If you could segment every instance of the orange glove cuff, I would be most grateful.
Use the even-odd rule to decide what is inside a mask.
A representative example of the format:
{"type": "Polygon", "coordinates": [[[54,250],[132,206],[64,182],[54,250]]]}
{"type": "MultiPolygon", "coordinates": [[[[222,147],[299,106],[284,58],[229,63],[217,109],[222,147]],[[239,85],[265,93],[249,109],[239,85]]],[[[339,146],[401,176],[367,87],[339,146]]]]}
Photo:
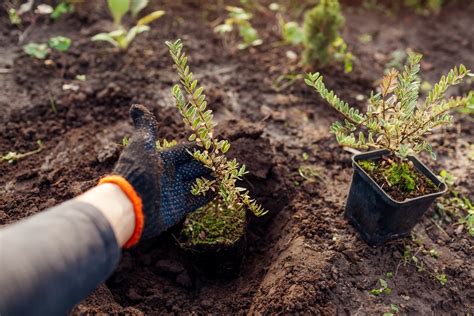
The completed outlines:
{"type": "Polygon", "coordinates": [[[120,176],[116,175],[110,175],[106,176],[99,180],[99,184],[110,183],[118,185],[121,189],[126,195],[132,203],[135,215],[135,225],[133,234],[123,247],[124,248],[130,248],[138,243],[141,237],[143,231],[144,225],[144,220],[142,200],[133,187],[126,179],[120,176]]]}

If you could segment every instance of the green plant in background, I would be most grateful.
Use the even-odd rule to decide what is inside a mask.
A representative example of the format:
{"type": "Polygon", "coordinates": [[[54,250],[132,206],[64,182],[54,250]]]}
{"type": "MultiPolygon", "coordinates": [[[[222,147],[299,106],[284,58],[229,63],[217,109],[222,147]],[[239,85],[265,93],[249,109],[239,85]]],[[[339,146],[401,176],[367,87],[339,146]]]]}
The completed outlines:
{"type": "Polygon", "coordinates": [[[278,21],[279,30],[284,43],[295,46],[302,44],[304,40],[304,34],[303,29],[297,22],[291,21],[286,21],[282,14],[284,9],[280,5],[276,3],[272,3],[269,5],[269,9],[276,12],[276,17],[278,21]]]}
{"type": "MultiPolygon", "coordinates": [[[[255,201],[250,198],[248,190],[237,186],[237,182],[247,173],[245,166],[238,163],[235,159],[229,160],[225,155],[230,148],[230,143],[226,140],[220,140],[214,134],[214,128],[217,124],[213,122],[213,115],[211,110],[207,109],[207,102],[203,91],[203,87],[199,86],[188,66],[188,58],[182,49],[182,43],[179,39],[174,42],[166,42],[180,78],[180,83],[173,86],[172,91],[176,104],[185,124],[192,132],[188,140],[195,143],[201,149],[193,151],[192,156],[213,172],[214,179],[199,178],[192,188],[193,195],[203,195],[210,191],[215,194],[214,200],[199,210],[190,215],[189,233],[193,235],[199,228],[206,224],[202,222],[210,219],[209,214],[214,214],[211,219],[220,214],[224,217],[215,218],[214,224],[222,229],[226,229],[224,224],[228,224],[231,219],[244,220],[246,207],[259,217],[267,212],[255,201]],[[223,219],[230,218],[219,225],[218,221],[223,219]]],[[[212,233],[207,230],[207,234],[212,233]]]]}
{"type": "Polygon", "coordinates": [[[32,151],[24,153],[10,152],[9,152],[5,155],[1,156],[0,159],[1,161],[5,161],[11,164],[15,163],[21,159],[25,158],[32,155],[36,154],[42,151],[44,147],[44,146],[41,140],[38,140],[37,143],[38,148],[32,151]]]}
{"type": "Polygon", "coordinates": [[[439,198],[436,204],[436,209],[440,220],[450,222],[454,220],[458,223],[456,224],[463,226],[471,237],[474,237],[474,203],[466,196],[460,193],[456,188],[455,182],[456,180],[452,174],[445,170],[441,170],[439,178],[448,185],[449,192],[449,196],[439,198]]]}
{"type": "Polygon", "coordinates": [[[418,237],[412,232],[411,239],[412,240],[408,240],[403,249],[403,254],[401,263],[406,266],[406,265],[410,265],[416,268],[418,272],[422,273],[426,273],[432,278],[438,281],[443,287],[448,282],[448,278],[444,272],[442,267],[437,266],[437,260],[425,260],[428,256],[433,258],[438,259],[439,255],[438,251],[432,248],[428,251],[425,247],[424,240],[418,237]]]}
{"type": "Polygon", "coordinates": [[[370,148],[381,149],[387,149],[403,160],[409,155],[425,151],[431,153],[432,157],[437,158],[425,136],[435,128],[449,124],[453,121],[449,110],[463,106],[468,102],[468,97],[453,97],[445,99],[446,90],[451,86],[459,84],[470,71],[463,65],[454,68],[437,83],[429,93],[424,102],[419,102],[419,92],[420,82],[418,76],[422,55],[410,53],[409,60],[402,73],[392,69],[381,81],[378,93],[371,93],[367,110],[365,114],[340,99],[333,91],[329,91],[323,82],[323,77],[318,73],[308,73],[305,80],[306,84],[314,88],[320,95],[326,101],[344,117],[344,122],[334,122],[329,129],[335,136],[340,145],[366,150],[370,148]],[[359,131],[357,138],[354,134],[359,131]]]}
{"type": "Polygon", "coordinates": [[[347,49],[347,45],[341,36],[339,32],[344,23],[344,18],[341,13],[340,5],[338,0],[321,0],[316,6],[305,14],[303,27],[304,35],[304,44],[305,48],[304,55],[304,62],[309,65],[316,61],[323,65],[333,62],[344,62],[344,67],[346,72],[351,72],[353,56],[347,49]]]}
{"type": "Polygon", "coordinates": [[[122,19],[125,14],[129,12],[134,20],[138,17],[139,13],[148,5],[149,0],[108,0],[108,4],[109,10],[118,29],[108,33],[99,33],[92,37],[92,41],[105,41],[109,43],[123,51],[127,50],[129,46],[138,34],[149,31],[150,27],[148,24],[161,17],[166,13],[161,10],[155,11],[139,19],[133,27],[128,30],[122,25],[122,19]]]}
{"type": "Polygon", "coordinates": [[[382,315],[385,316],[393,316],[399,312],[399,309],[397,305],[395,304],[390,304],[390,311],[388,312],[386,312],[382,315]]]}
{"type": "Polygon", "coordinates": [[[48,42],[49,47],[50,47],[60,52],[64,52],[68,51],[71,45],[71,39],[61,36],[57,36],[49,39],[48,42]]]}
{"type": "Polygon", "coordinates": [[[425,15],[429,15],[431,13],[436,13],[436,14],[440,12],[443,5],[444,0],[404,0],[404,5],[409,8],[413,9],[416,13],[425,15]]]}
{"type": "Polygon", "coordinates": [[[51,52],[51,48],[59,52],[64,52],[68,51],[72,43],[71,39],[63,36],[57,36],[49,39],[47,44],[41,43],[40,44],[36,43],[29,43],[23,46],[24,52],[30,56],[39,59],[45,59],[51,52]]]}
{"type": "Polygon", "coordinates": [[[387,281],[381,278],[379,280],[380,286],[369,291],[369,293],[378,296],[376,295],[385,294],[389,294],[393,291],[392,290],[388,285],[387,281]]]}
{"type": "Polygon", "coordinates": [[[238,44],[238,49],[245,49],[251,46],[257,46],[262,44],[262,40],[260,38],[256,29],[251,25],[250,21],[253,15],[242,8],[233,6],[227,6],[226,8],[228,12],[228,17],[223,24],[218,25],[214,30],[216,33],[223,34],[229,33],[233,31],[235,26],[237,27],[239,35],[243,42],[238,44]]]}
{"type": "Polygon", "coordinates": [[[62,0],[55,6],[51,14],[50,15],[51,19],[55,20],[55,21],[65,14],[71,13],[74,12],[74,2],[77,2],[73,0],[62,0]]]}
{"type": "Polygon", "coordinates": [[[22,19],[18,12],[15,8],[9,8],[8,10],[8,14],[9,20],[11,24],[17,26],[19,29],[22,25],[22,19]]]}

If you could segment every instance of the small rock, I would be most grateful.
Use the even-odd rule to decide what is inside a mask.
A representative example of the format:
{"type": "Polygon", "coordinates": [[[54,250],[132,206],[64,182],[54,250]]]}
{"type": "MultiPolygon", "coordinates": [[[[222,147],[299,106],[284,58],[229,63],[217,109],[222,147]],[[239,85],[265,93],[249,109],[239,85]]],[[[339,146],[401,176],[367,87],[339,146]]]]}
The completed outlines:
{"type": "Polygon", "coordinates": [[[192,286],[192,282],[189,274],[185,271],[183,272],[177,276],[176,281],[178,284],[186,288],[191,288],[192,286]]]}
{"type": "Polygon", "coordinates": [[[174,274],[178,274],[184,271],[184,269],[183,265],[179,262],[171,260],[160,260],[156,262],[155,267],[162,272],[174,274]]]}

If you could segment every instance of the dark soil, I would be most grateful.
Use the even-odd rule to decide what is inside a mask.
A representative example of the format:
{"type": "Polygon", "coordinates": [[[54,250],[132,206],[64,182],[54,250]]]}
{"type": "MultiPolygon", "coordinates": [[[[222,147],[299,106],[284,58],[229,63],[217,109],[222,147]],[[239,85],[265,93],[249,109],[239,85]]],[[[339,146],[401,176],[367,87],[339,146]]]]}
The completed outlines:
{"type": "Polygon", "coordinates": [[[396,184],[392,183],[389,181],[387,173],[390,169],[393,163],[398,163],[393,160],[394,159],[385,158],[372,161],[375,163],[374,168],[367,168],[359,163],[361,167],[382,189],[386,193],[395,200],[402,202],[407,199],[419,197],[440,191],[439,190],[430,179],[417,170],[412,163],[404,163],[408,168],[408,173],[406,174],[415,184],[414,189],[408,189],[406,183],[396,184]]]}
{"type": "MultiPolygon", "coordinates": [[[[29,30],[25,41],[46,41],[50,36],[61,35],[73,38],[72,48],[63,57],[53,54],[48,63],[24,55],[18,42],[19,31],[9,23],[4,12],[0,17],[0,136],[0,153],[30,151],[36,149],[36,140],[41,139],[46,149],[15,164],[0,163],[0,224],[9,224],[71,198],[95,185],[101,176],[111,171],[120,154],[122,138],[132,133],[127,111],[132,103],[142,103],[151,109],[159,120],[161,138],[184,140],[187,133],[173,104],[169,88],[177,81],[164,41],[182,37],[195,74],[203,85],[220,126],[221,134],[232,141],[232,155],[250,168],[245,184],[270,213],[249,222],[248,247],[239,277],[229,280],[210,280],[193,271],[169,232],[123,254],[121,262],[114,274],[89,297],[78,305],[72,313],[159,314],[218,314],[222,315],[265,314],[340,314],[379,315],[390,310],[390,304],[396,304],[402,314],[430,315],[465,314],[474,310],[473,240],[458,223],[434,221],[435,210],[431,209],[414,229],[415,242],[409,238],[375,248],[368,247],[342,216],[352,173],[351,155],[338,146],[328,131],[329,125],[339,116],[300,80],[283,90],[275,89],[274,84],[279,75],[304,73],[296,61],[286,57],[289,50],[299,53],[300,49],[273,44],[278,40],[276,18],[264,7],[255,13],[254,24],[264,41],[264,45],[241,52],[215,34],[212,27],[223,20],[225,10],[220,1],[153,1],[148,10],[163,9],[168,13],[149,32],[139,35],[127,54],[116,54],[104,43],[92,43],[89,38],[106,27],[109,19],[100,1],[86,1],[86,7],[56,23],[41,20],[29,30]],[[388,282],[392,294],[375,296],[369,293],[388,272],[394,273],[388,282]],[[407,246],[424,266],[424,272],[402,258],[407,246]],[[302,178],[297,171],[303,165],[312,166],[319,176],[302,178]],[[444,287],[435,279],[436,273],[445,273],[448,281],[444,287]],[[436,259],[428,254],[434,248],[440,256],[436,259]],[[77,74],[86,75],[87,81],[75,80],[77,74]],[[71,91],[65,84],[75,85],[71,91]]],[[[474,69],[472,19],[474,8],[465,1],[449,2],[439,15],[421,16],[402,10],[393,15],[386,15],[375,9],[365,9],[348,0],[349,5],[343,5],[346,24],[343,35],[356,58],[353,73],[345,74],[340,67],[311,68],[324,74],[327,85],[348,102],[362,108],[366,102],[360,98],[375,87],[392,51],[409,48],[425,54],[422,64],[423,80],[433,82],[455,65],[462,63],[474,69]],[[371,35],[372,41],[363,44],[358,40],[363,33],[371,35]]],[[[431,137],[439,158],[420,157],[436,172],[445,168],[457,177],[457,189],[474,199],[474,165],[469,155],[474,138],[473,119],[456,113],[454,126],[434,133],[431,137]]],[[[449,92],[454,94],[465,93],[473,88],[466,84],[449,92]]]]}

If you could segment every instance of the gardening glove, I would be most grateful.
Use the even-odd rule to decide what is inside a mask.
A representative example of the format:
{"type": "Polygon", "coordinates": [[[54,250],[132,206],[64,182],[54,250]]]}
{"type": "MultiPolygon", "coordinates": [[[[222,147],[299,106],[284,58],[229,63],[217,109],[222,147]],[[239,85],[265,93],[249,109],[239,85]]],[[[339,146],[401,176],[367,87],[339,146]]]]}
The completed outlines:
{"type": "Polygon", "coordinates": [[[206,204],[210,198],[205,196],[194,196],[191,192],[191,188],[197,177],[210,177],[211,170],[205,167],[198,161],[193,158],[191,154],[193,147],[189,145],[178,145],[168,150],[158,151],[156,146],[157,123],[151,112],[142,105],[132,105],[130,112],[134,128],[134,132],[129,143],[122,153],[113,173],[120,176],[127,180],[141,200],[142,206],[142,214],[137,214],[137,205],[132,198],[136,215],[136,225],[134,234],[124,247],[129,248],[141,240],[157,236],[165,230],[181,221],[186,214],[206,204]],[[143,226],[142,232],[137,232],[139,225],[143,226]],[[140,225],[140,216],[144,216],[140,225]]]}

